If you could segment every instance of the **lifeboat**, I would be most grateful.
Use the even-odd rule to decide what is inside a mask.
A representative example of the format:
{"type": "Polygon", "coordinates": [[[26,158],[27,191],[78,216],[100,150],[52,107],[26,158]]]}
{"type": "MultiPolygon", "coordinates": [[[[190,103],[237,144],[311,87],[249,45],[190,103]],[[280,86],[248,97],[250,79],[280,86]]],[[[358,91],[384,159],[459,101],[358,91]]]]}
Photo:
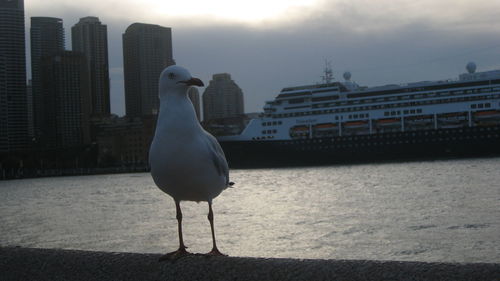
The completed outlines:
{"type": "Polygon", "coordinates": [[[314,128],[316,130],[328,130],[336,128],[337,124],[333,123],[322,123],[320,124],[314,125],[313,129],[314,128]]]}
{"type": "Polygon", "coordinates": [[[349,121],[351,122],[346,122],[343,124],[345,128],[362,128],[367,126],[368,125],[368,121],[349,121]]]}
{"type": "Polygon", "coordinates": [[[398,118],[387,118],[385,119],[380,119],[376,121],[376,124],[380,126],[389,126],[400,125],[401,120],[398,118]]]}
{"type": "Polygon", "coordinates": [[[296,132],[304,132],[309,131],[309,127],[307,126],[295,126],[297,127],[293,127],[292,126],[291,131],[296,132]]]}
{"type": "Polygon", "coordinates": [[[329,137],[337,135],[339,134],[337,127],[338,125],[335,123],[321,123],[313,126],[313,136],[316,137],[329,137]]]}
{"type": "Polygon", "coordinates": [[[451,128],[464,127],[468,125],[467,118],[468,113],[466,112],[456,112],[452,113],[448,113],[437,115],[439,127],[442,128],[451,128]]]}
{"type": "Polygon", "coordinates": [[[290,128],[290,136],[293,138],[307,138],[309,135],[309,126],[299,125],[301,126],[297,126],[290,128]]]}
{"type": "Polygon", "coordinates": [[[478,119],[487,119],[500,118],[500,111],[496,110],[490,110],[486,111],[482,111],[474,112],[473,115],[475,117],[478,119]]]}

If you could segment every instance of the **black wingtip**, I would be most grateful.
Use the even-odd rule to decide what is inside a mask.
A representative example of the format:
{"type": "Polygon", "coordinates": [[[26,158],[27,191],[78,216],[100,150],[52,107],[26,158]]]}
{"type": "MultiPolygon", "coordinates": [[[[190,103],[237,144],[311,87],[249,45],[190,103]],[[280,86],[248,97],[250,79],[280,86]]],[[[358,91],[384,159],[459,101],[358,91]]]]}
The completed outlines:
{"type": "Polygon", "coordinates": [[[229,182],[228,185],[230,187],[231,187],[236,183],[232,182],[229,182]]]}

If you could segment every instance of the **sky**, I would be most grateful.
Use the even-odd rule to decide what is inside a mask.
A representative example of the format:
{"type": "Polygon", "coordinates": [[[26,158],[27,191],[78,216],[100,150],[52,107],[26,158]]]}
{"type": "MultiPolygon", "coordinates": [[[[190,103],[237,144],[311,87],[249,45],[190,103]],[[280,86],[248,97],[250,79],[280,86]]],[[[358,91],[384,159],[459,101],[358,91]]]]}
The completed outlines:
{"type": "Polygon", "coordinates": [[[173,44],[173,55],[176,63],[189,69],[192,75],[202,79],[207,86],[214,73],[230,73],[232,78],[243,90],[245,102],[245,112],[261,112],[265,101],[274,99],[283,87],[320,83],[326,61],[330,61],[335,79],[340,82],[345,71],[352,72],[352,80],[363,86],[375,86],[433,80],[453,79],[465,71],[466,64],[470,61],[477,63],[477,71],[500,69],[500,1],[495,0],[273,0],[89,0],[25,0],[26,27],[29,35],[30,16],[46,16],[63,18],[66,37],[66,48],[71,49],[71,28],[83,16],[97,16],[108,28],[108,40],[111,87],[111,112],[121,116],[125,114],[123,76],[122,35],[129,25],[136,22],[155,24],[172,28],[173,44]]]}

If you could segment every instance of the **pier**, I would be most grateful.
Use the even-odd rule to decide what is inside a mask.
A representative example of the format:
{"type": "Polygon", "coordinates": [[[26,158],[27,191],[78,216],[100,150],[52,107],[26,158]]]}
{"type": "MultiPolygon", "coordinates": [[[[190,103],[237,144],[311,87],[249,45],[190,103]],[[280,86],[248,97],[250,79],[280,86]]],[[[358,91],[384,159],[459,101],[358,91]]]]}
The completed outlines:
{"type": "Polygon", "coordinates": [[[173,262],[158,262],[160,254],[121,253],[98,252],[74,250],[24,248],[17,247],[0,247],[0,272],[1,280],[153,280],[262,280],[426,280],[471,280],[494,281],[500,280],[500,263],[438,263],[364,260],[312,260],[265,258],[188,256],[173,262]]]}

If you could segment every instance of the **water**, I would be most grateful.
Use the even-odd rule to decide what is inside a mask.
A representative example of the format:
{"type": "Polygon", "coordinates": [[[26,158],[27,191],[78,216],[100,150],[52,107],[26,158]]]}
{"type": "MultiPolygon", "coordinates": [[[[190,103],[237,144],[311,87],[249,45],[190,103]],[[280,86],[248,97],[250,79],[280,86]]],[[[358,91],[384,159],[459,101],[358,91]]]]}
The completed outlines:
{"type": "MultiPolygon", "coordinates": [[[[231,175],[236,187],[224,191],[214,202],[216,230],[220,250],[233,256],[282,257],[301,258],[366,259],[459,262],[500,262],[500,158],[483,159],[302,168],[247,170],[233,170],[231,175]]],[[[163,253],[177,249],[178,243],[174,201],[156,188],[149,174],[117,174],[107,175],[30,179],[0,182],[0,245],[9,246],[64,248],[91,250],[163,253]]],[[[211,248],[210,228],[206,216],[208,208],[206,203],[183,202],[184,237],[189,250],[196,252],[208,252],[211,248]]]]}

